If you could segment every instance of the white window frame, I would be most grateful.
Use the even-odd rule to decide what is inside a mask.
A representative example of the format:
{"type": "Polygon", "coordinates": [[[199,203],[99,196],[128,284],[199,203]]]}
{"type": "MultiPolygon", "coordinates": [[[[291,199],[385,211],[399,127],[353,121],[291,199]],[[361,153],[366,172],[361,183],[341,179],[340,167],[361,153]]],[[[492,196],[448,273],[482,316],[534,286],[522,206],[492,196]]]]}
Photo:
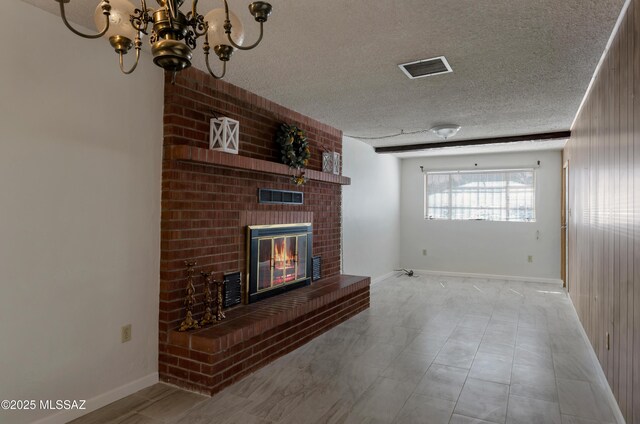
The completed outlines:
{"type": "Polygon", "coordinates": [[[438,170],[429,171],[424,169],[424,185],[423,189],[424,203],[424,219],[430,221],[471,221],[494,222],[519,223],[535,223],[537,219],[537,175],[536,168],[530,167],[523,168],[487,169],[466,169],[438,170]],[[449,175],[471,173],[469,174],[486,173],[501,173],[506,174],[510,172],[532,172],[533,176],[533,218],[529,220],[508,220],[509,208],[509,199],[508,192],[510,180],[506,179],[506,201],[505,208],[507,220],[503,220],[464,218],[453,218],[453,210],[455,209],[452,204],[452,197],[451,178],[450,181],[450,186],[448,191],[449,195],[449,211],[448,218],[433,218],[429,216],[429,205],[428,200],[429,196],[428,189],[428,179],[429,175],[438,175],[447,174],[449,175]]]}

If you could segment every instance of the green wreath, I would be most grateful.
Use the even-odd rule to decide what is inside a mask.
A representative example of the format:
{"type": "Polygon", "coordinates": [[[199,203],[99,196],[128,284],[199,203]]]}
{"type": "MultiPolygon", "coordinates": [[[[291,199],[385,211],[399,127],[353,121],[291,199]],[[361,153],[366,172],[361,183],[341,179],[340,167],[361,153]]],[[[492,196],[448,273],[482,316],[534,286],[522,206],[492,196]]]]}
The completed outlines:
{"type": "Polygon", "coordinates": [[[284,123],[280,125],[280,126],[276,134],[276,142],[281,146],[281,159],[283,163],[293,168],[299,169],[304,168],[308,165],[309,159],[311,155],[306,135],[304,131],[295,126],[284,123]]]}

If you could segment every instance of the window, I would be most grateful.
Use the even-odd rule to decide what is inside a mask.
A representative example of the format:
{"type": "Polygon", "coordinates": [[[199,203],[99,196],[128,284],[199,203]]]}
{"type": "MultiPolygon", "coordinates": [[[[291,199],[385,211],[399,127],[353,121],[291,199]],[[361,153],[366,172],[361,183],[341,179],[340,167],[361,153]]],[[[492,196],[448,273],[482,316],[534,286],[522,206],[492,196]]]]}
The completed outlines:
{"type": "Polygon", "coordinates": [[[425,219],[440,220],[477,220],[523,222],[535,222],[535,169],[512,169],[514,170],[460,171],[426,172],[425,179],[425,219]]]}

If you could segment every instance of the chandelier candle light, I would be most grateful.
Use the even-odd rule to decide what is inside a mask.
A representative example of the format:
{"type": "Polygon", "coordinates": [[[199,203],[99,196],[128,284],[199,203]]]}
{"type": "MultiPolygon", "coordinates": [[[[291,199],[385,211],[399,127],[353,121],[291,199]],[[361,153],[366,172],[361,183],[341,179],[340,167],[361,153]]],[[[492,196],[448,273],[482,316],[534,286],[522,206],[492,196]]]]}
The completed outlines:
{"type": "Polygon", "coordinates": [[[96,34],[83,34],[72,27],[66,18],[65,5],[71,0],[53,0],[59,3],[61,16],[64,23],[73,33],[82,37],[93,39],[106,36],[119,57],[121,71],[126,74],[132,73],[138,65],[143,36],[148,34],[154,63],[167,71],[172,72],[174,77],[176,73],[191,66],[192,52],[197,46],[196,40],[204,35],[203,51],[207,68],[210,74],[217,79],[223,78],[226,72],[226,64],[235,50],[250,50],[257,46],[263,38],[263,25],[271,14],[272,6],[260,0],[249,4],[249,11],[260,26],[260,34],[258,39],[253,45],[243,46],[244,34],[241,22],[229,9],[227,0],[224,0],[224,8],[213,9],[205,15],[199,14],[197,10],[198,0],[193,0],[191,10],[185,14],[180,9],[184,0],[156,0],[159,6],[157,9],[148,8],[145,0],[140,0],[140,9],[127,0],[102,0],[96,8],[94,19],[98,28],[104,28],[96,34]],[[212,70],[208,59],[212,44],[215,53],[222,62],[222,74],[216,75],[212,70]],[[136,52],[135,62],[130,69],[125,70],[123,57],[133,47],[136,52]]]}

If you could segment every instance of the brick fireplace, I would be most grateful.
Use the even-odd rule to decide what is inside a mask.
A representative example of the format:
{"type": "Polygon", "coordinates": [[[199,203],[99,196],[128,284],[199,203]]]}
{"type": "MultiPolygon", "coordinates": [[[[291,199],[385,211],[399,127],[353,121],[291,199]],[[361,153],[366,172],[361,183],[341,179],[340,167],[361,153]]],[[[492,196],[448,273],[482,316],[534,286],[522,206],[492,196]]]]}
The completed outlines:
{"type": "MultiPolygon", "coordinates": [[[[341,186],[350,182],[345,176],[321,173],[323,149],[341,153],[342,135],[340,131],[227,83],[215,80],[195,68],[178,73],[174,86],[167,77],[165,84],[164,141],[162,195],[159,343],[159,373],[162,380],[205,393],[213,394],[245,375],[293,349],[369,306],[369,278],[340,276],[341,186]],[[246,277],[248,262],[248,227],[310,223],[313,255],[321,256],[323,277],[319,282],[253,304],[236,307],[227,311],[227,320],[204,329],[181,334],[175,331],[184,316],[185,260],[197,260],[196,277],[202,272],[213,272],[216,279],[221,279],[224,273],[239,271],[246,277]],[[291,183],[291,170],[279,162],[279,153],[273,141],[275,132],[281,122],[293,123],[306,131],[312,154],[306,175],[309,180],[302,188],[291,183]],[[209,120],[215,116],[227,116],[240,122],[240,151],[237,155],[208,150],[209,120]],[[257,202],[258,189],[270,189],[303,191],[304,205],[265,204],[257,202]]],[[[197,303],[193,313],[196,319],[203,314],[202,279],[196,278],[197,303]]]]}

